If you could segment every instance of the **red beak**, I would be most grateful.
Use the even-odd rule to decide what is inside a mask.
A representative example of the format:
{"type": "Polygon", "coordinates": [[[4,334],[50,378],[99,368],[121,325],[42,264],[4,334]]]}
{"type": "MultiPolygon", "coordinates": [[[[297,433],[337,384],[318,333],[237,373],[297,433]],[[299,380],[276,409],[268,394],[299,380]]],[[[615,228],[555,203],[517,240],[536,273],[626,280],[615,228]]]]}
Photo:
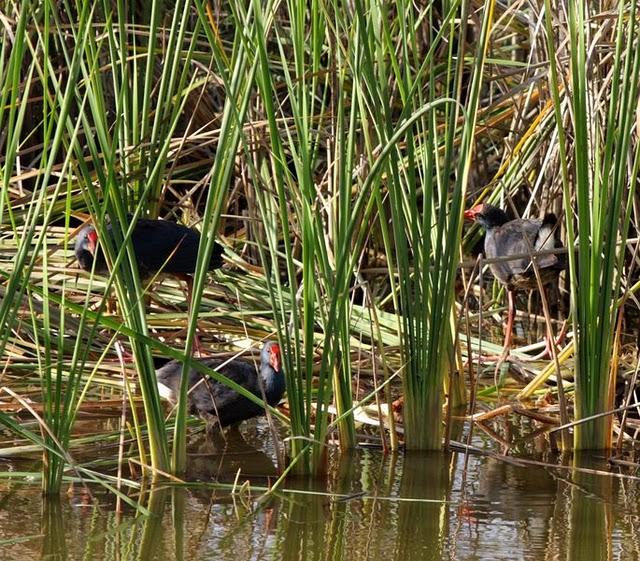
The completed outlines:
{"type": "Polygon", "coordinates": [[[271,350],[270,359],[270,363],[272,367],[276,372],[280,372],[281,365],[280,354],[280,350],[278,346],[274,345],[271,350]]]}
{"type": "Polygon", "coordinates": [[[94,231],[90,231],[87,236],[87,248],[92,255],[95,255],[98,237],[96,232],[94,231]]]}
{"type": "Polygon", "coordinates": [[[471,209],[464,211],[464,218],[467,220],[475,220],[475,219],[477,212],[475,209],[471,209]]]}

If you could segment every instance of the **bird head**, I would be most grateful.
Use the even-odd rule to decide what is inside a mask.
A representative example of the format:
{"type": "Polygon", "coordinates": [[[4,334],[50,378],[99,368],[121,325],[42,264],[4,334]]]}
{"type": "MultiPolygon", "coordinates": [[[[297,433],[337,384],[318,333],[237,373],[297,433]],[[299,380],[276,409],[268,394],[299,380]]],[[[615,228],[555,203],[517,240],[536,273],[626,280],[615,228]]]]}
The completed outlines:
{"type": "MultiPolygon", "coordinates": [[[[91,271],[96,257],[98,238],[95,228],[91,225],[86,225],[77,235],[75,243],[75,254],[81,268],[87,271],[91,271]]],[[[104,258],[99,255],[96,271],[102,271],[106,266],[103,266],[104,258]]]]}
{"type": "Polygon", "coordinates": [[[472,220],[476,222],[486,229],[501,226],[508,221],[507,215],[500,209],[492,205],[484,203],[481,203],[468,210],[464,211],[464,218],[468,220],[472,220]]]}
{"type": "Polygon", "coordinates": [[[281,368],[281,353],[279,344],[274,342],[268,342],[264,347],[262,353],[263,363],[265,363],[272,367],[275,372],[280,372],[281,368]]]}
{"type": "Polygon", "coordinates": [[[76,252],[80,250],[84,250],[89,251],[93,255],[95,255],[98,240],[98,236],[95,228],[91,225],[87,225],[80,231],[77,237],[75,246],[76,252]]]}
{"type": "Polygon", "coordinates": [[[96,249],[97,245],[98,237],[97,233],[95,229],[91,228],[91,229],[87,234],[87,249],[93,254],[95,254],[96,249]]]}

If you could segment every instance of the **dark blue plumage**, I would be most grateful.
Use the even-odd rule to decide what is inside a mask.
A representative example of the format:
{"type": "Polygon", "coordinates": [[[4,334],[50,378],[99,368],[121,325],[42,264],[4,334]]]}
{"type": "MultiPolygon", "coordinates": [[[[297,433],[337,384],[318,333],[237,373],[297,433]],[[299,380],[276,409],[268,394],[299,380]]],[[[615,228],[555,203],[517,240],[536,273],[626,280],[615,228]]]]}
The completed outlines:
{"type": "MultiPolygon", "coordinates": [[[[190,413],[201,417],[207,422],[209,430],[218,424],[224,427],[265,413],[263,408],[223,384],[192,369],[189,373],[189,389],[188,400],[190,413]]],[[[262,382],[267,403],[272,406],[277,405],[285,391],[284,375],[281,370],[280,346],[274,342],[267,342],[261,352],[261,363],[258,371],[252,363],[235,360],[222,365],[223,361],[219,359],[205,359],[201,361],[209,367],[216,370],[261,399],[260,378],[262,382]]],[[[156,371],[160,394],[174,404],[179,390],[183,365],[177,361],[171,361],[156,371]]]]}
{"type": "MultiPolygon", "coordinates": [[[[200,232],[173,222],[162,220],[140,219],[136,223],[131,238],[141,277],[145,277],[160,271],[164,273],[181,275],[194,273],[200,239],[200,232]]],[[[80,230],[75,243],[75,254],[83,270],[91,271],[95,259],[95,271],[103,273],[108,271],[104,255],[100,249],[96,230],[91,224],[80,230]]],[[[222,246],[216,243],[210,260],[209,269],[219,268],[222,264],[222,246]]],[[[112,237],[111,226],[107,224],[106,233],[112,237]]]]}

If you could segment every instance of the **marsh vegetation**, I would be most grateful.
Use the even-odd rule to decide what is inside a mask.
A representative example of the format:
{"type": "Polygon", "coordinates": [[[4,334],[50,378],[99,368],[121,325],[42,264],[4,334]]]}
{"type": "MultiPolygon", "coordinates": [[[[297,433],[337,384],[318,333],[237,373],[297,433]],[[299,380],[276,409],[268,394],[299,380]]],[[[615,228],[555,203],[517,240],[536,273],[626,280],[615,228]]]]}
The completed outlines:
{"type": "Polygon", "coordinates": [[[464,419],[466,445],[478,431],[505,454],[532,453],[531,445],[549,455],[597,449],[632,471],[637,468],[638,273],[638,170],[640,163],[640,20],[635,2],[509,2],[243,1],[176,0],[171,3],[1,1],[0,100],[0,390],[1,456],[36,458],[40,462],[28,474],[55,496],[70,481],[100,485],[137,509],[139,485],[183,478],[189,467],[188,447],[205,428],[189,414],[186,383],[177,391],[175,408],[165,408],[157,389],[155,369],[172,359],[228,385],[229,379],[200,362],[193,348],[196,334],[205,357],[256,361],[263,341],[279,341],[287,399],[264,419],[278,472],[263,490],[268,495],[285,485],[288,477],[326,474],[330,456],[366,445],[394,454],[399,450],[450,450],[454,420],[464,419]],[[540,218],[554,212],[565,265],[554,292],[518,292],[514,349],[497,364],[485,355],[503,353],[498,343],[507,294],[480,256],[482,229],[463,226],[463,212],[480,201],[500,206],[512,218],[540,218]],[[179,278],[142,270],[134,241],[137,224],[146,219],[176,221],[201,233],[189,298],[179,278]],[[107,269],[80,269],[74,253],[75,236],[90,222],[97,230],[107,269]],[[531,361],[544,334],[558,333],[566,321],[570,336],[545,359],[531,361]],[[533,423],[524,436],[502,429],[515,418],[533,423]],[[222,267],[210,270],[221,251],[222,267]]]}

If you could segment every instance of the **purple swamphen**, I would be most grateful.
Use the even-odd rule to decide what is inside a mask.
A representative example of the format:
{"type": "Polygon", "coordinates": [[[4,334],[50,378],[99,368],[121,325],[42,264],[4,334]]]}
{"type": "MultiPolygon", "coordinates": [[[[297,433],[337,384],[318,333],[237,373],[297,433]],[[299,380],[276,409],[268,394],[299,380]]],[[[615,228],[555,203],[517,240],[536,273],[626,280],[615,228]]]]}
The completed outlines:
{"type": "MultiPolygon", "coordinates": [[[[200,233],[195,230],[171,221],[144,219],[138,219],[132,233],[131,239],[141,277],[147,277],[159,271],[181,277],[194,273],[200,240],[200,233]]],[[[103,274],[108,271],[104,254],[100,251],[98,233],[92,225],[87,225],[78,233],[75,244],[75,254],[81,267],[86,271],[91,271],[95,260],[95,270],[103,274]]],[[[216,243],[210,260],[209,271],[218,268],[222,265],[222,246],[216,243]]],[[[110,225],[107,225],[107,234],[113,238],[110,225]]]]}
{"type": "MultiPolygon", "coordinates": [[[[131,240],[137,263],[140,276],[144,278],[160,272],[173,275],[186,282],[189,307],[191,307],[192,285],[191,274],[195,272],[200,237],[200,233],[195,230],[171,221],[146,219],[139,219],[136,223],[131,236],[131,240]]],[[[82,269],[90,271],[94,268],[97,273],[107,273],[108,269],[104,254],[100,249],[98,231],[91,225],[86,225],[77,235],[75,245],[75,255],[82,269]]],[[[222,246],[216,243],[207,269],[212,270],[222,266],[222,246]]],[[[113,239],[111,225],[107,224],[106,233],[113,239]]],[[[194,342],[196,350],[201,349],[197,335],[194,342]]]]}
{"type": "MultiPolygon", "coordinates": [[[[506,355],[511,346],[513,324],[516,310],[514,290],[539,288],[531,256],[538,252],[542,252],[562,247],[557,237],[557,219],[554,214],[546,214],[543,220],[527,219],[519,219],[509,220],[505,211],[486,203],[477,205],[471,209],[464,212],[464,217],[477,223],[485,229],[484,253],[488,259],[515,256],[514,259],[489,264],[492,274],[506,287],[508,296],[508,318],[505,336],[504,347],[506,355]]],[[[564,267],[564,261],[559,255],[546,253],[534,257],[543,286],[556,281],[560,272],[564,267]]],[[[550,343],[545,336],[548,352],[550,343]]]]}
{"type": "MultiPolygon", "coordinates": [[[[190,414],[199,415],[207,424],[208,433],[217,425],[224,427],[264,414],[264,408],[221,383],[192,369],[189,373],[188,401],[190,414]]],[[[257,370],[254,364],[237,359],[226,363],[219,359],[203,359],[203,364],[219,372],[262,399],[261,384],[264,391],[264,396],[269,405],[274,406],[278,404],[285,391],[285,381],[281,366],[280,346],[274,342],[267,342],[263,347],[261,353],[261,362],[257,370]]],[[[181,383],[183,364],[174,360],[159,368],[156,373],[160,395],[175,405],[181,383]]]]}

